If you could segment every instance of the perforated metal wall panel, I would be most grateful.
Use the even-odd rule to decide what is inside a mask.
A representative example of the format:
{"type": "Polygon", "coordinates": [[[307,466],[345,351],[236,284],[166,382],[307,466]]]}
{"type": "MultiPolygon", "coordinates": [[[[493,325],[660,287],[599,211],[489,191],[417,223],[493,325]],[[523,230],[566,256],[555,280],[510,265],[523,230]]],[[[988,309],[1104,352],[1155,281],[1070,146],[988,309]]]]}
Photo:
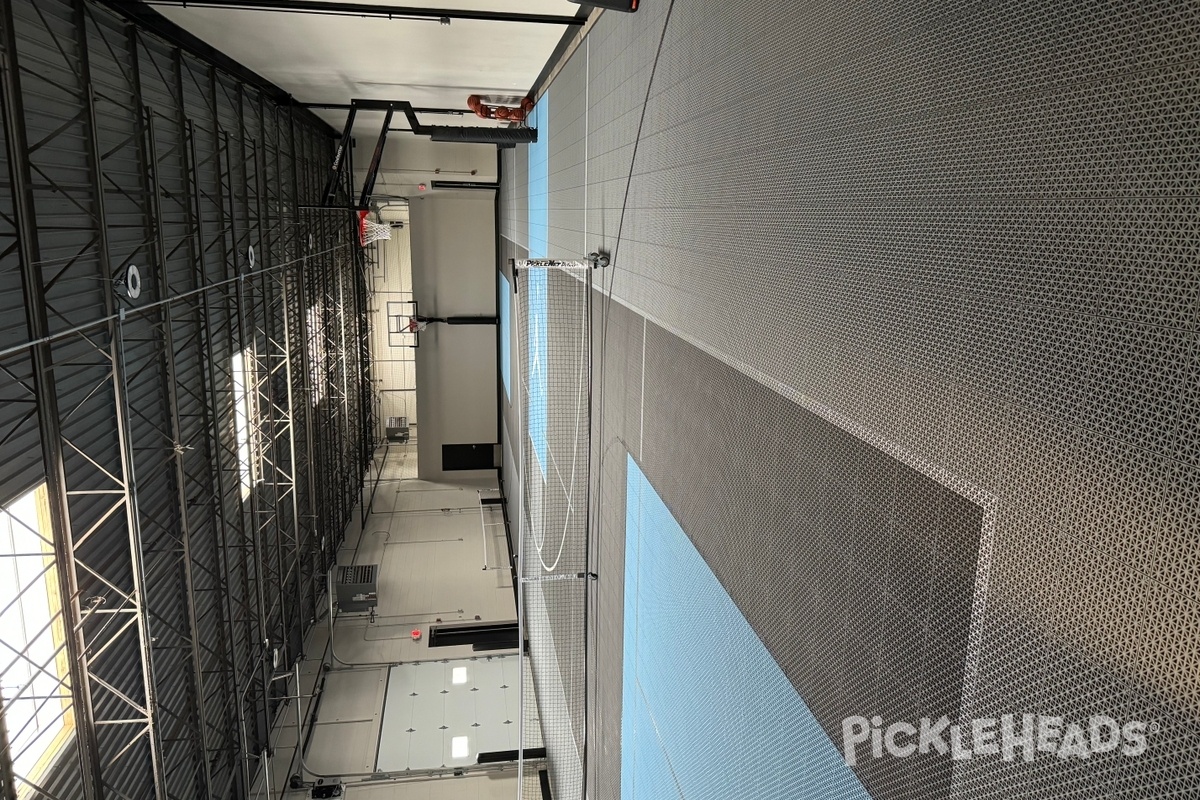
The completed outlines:
{"type": "MultiPolygon", "coordinates": [[[[1200,792],[1200,656],[1194,646],[1200,603],[1197,552],[1200,287],[1195,250],[1200,11],[1194,3],[907,5],[823,3],[789,6],[678,1],[645,3],[636,15],[604,14],[587,40],[586,247],[614,250],[608,320],[596,320],[596,486],[602,527],[591,547],[599,578],[590,607],[593,677],[589,706],[588,768],[593,797],[619,797],[624,453],[631,453],[814,713],[829,698],[826,731],[840,741],[840,713],[936,716],[943,705],[960,721],[1026,712],[1084,722],[1097,713],[1150,726],[1146,753],[1075,758],[868,759],[857,768],[873,797],[1168,797],[1200,792]],[[878,557],[848,552],[865,526],[844,501],[881,494],[898,547],[878,557]],[[915,582],[825,586],[839,564],[869,564],[915,582]],[[892,683],[924,687],[902,692],[899,710],[845,690],[892,683]],[[938,657],[921,650],[948,614],[959,630],[938,657]],[[933,548],[926,584],[911,562],[944,530],[953,549],[933,548]],[[838,640],[859,619],[871,632],[838,640]]],[[[549,196],[567,198],[577,181],[564,142],[575,116],[558,101],[551,108],[549,196]]],[[[585,232],[564,203],[549,209],[554,245],[573,249],[585,232]]],[[[518,242],[525,229],[508,223],[504,234],[518,242]]]]}
{"type": "Polygon", "coordinates": [[[561,258],[582,257],[587,253],[584,237],[584,217],[587,165],[586,150],[588,101],[587,50],[581,47],[569,59],[555,80],[548,126],[548,140],[550,187],[548,193],[548,204],[551,221],[548,236],[549,249],[561,258]]]}

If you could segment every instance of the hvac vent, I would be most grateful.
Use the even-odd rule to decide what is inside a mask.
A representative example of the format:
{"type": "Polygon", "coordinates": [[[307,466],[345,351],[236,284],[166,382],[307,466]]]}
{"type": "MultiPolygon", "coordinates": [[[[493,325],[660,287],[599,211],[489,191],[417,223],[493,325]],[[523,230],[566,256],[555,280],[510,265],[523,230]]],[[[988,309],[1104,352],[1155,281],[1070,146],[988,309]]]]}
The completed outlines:
{"type": "Polygon", "coordinates": [[[336,590],[339,610],[345,612],[367,612],[373,610],[378,605],[377,588],[378,565],[339,566],[336,590]]]}

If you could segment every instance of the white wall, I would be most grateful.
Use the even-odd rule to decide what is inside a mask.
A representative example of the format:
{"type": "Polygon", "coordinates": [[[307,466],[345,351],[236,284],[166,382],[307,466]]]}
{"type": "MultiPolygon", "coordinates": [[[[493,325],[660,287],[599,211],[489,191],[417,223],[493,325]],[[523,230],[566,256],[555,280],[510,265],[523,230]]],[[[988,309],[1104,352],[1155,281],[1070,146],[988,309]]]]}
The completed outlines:
{"type": "MultiPolygon", "coordinates": [[[[418,441],[418,470],[422,479],[458,482],[480,479],[494,480],[494,471],[444,473],[441,468],[441,445],[497,442],[497,331],[495,326],[431,324],[421,335],[421,345],[416,352],[417,401],[422,410],[418,441]]],[[[413,289],[423,316],[495,315],[495,196],[491,191],[441,192],[412,202],[410,213],[413,289]]]]}
{"type": "Polygon", "coordinates": [[[391,346],[387,330],[387,302],[408,299],[406,293],[412,292],[412,274],[409,227],[393,228],[391,239],[378,242],[378,261],[372,274],[373,296],[370,317],[372,332],[371,342],[373,363],[373,377],[376,382],[376,396],[379,400],[378,417],[386,422],[386,418],[394,416],[407,416],[411,425],[419,425],[415,391],[416,381],[414,353],[410,348],[391,346]]]}

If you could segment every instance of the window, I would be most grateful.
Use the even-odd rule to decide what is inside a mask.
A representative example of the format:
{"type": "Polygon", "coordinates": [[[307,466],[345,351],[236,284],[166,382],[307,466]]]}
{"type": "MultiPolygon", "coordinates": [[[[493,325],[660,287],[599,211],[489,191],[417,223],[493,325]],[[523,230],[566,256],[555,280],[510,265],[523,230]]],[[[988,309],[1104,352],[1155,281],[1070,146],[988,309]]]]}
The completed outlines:
{"type": "Polygon", "coordinates": [[[309,378],[312,394],[312,405],[318,404],[324,398],[324,376],[322,370],[324,347],[323,327],[321,323],[318,306],[314,305],[308,309],[306,317],[307,335],[309,343],[308,353],[309,361],[309,378]]]}
{"type": "MultiPolygon", "coordinates": [[[[37,782],[46,774],[74,733],[74,718],[67,675],[69,666],[65,645],[66,627],[62,616],[45,483],[0,509],[0,684],[3,696],[3,711],[15,773],[26,781],[37,782]]],[[[30,785],[18,779],[18,794],[22,797],[36,793],[30,785]]]]}
{"type": "Polygon", "coordinates": [[[232,362],[235,421],[242,499],[248,498],[256,478],[251,449],[251,407],[248,397],[248,391],[253,383],[253,376],[250,370],[253,361],[251,351],[246,349],[234,354],[232,362]]]}

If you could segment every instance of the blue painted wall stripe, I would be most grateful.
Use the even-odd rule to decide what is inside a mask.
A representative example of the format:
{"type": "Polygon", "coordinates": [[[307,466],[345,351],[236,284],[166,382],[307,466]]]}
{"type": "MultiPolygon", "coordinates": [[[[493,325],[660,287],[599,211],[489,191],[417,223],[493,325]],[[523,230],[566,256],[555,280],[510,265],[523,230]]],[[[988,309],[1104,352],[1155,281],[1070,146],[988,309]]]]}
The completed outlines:
{"type": "Polygon", "coordinates": [[[511,286],[505,275],[501,271],[498,275],[500,345],[500,370],[505,393],[511,404],[512,399],[511,380],[511,371],[512,351],[511,347],[512,305],[512,295],[511,286]]]}
{"type": "Polygon", "coordinates": [[[543,477],[547,475],[548,457],[548,439],[547,361],[548,345],[547,304],[548,298],[547,271],[543,269],[527,270],[528,280],[526,290],[528,294],[528,351],[527,362],[529,366],[529,405],[527,413],[527,428],[543,477]]]}
{"type": "MultiPolygon", "coordinates": [[[[547,363],[548,343],[547,305],[548,297],[546,270],[528,270],[528,321],[529,406],[527,412],[527,427],[543,477],[547,475],[548,457],[547,363]]],[[[538,142],[529,145],[528,158],[528,248],[530,258],[548,258],[548,177],[549,91],[536,104],[529,118],[529,125],[538,129],[538,142]]]]}
{"type": "Polygon", "coordinates": [[[758,800],[870,800],[867,792],[753,630],[631,456],[627,459],[627,479],[622,738],[622,800],[754,798],[758,800]]]}

